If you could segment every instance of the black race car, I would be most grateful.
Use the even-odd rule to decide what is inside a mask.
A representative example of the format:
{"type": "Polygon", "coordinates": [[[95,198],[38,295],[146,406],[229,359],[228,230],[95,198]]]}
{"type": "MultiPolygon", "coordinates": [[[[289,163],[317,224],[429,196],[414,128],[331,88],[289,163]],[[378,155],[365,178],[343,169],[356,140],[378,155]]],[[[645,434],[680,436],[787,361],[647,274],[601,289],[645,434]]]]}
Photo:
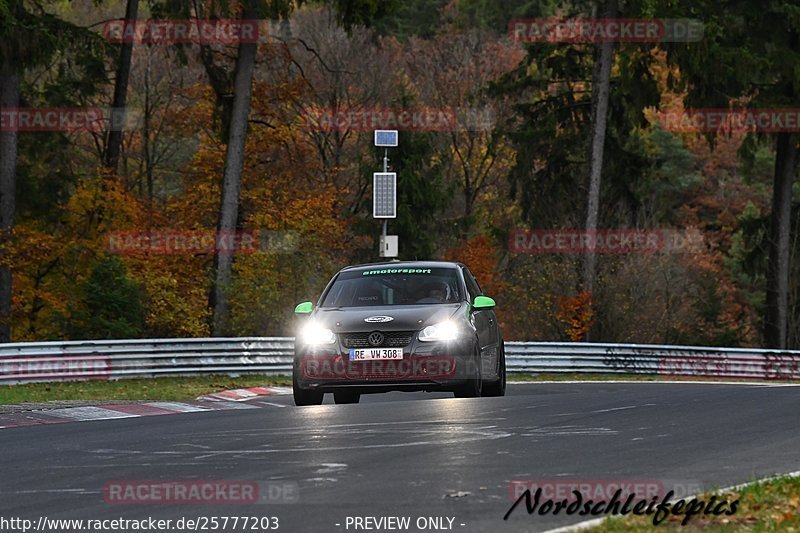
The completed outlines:
{"type": "Polygon", "coordinates": [[[335,403],[358,403],[361,394],[399,390],[406,391],[453,391],[456,397],[501,396],[505,394],[506,376],[504,346],[494,310],[495,301],[483,294],[476,280],[464,264],[445,262],[395,262],[349,266],[336,274],[326,287],[316,307],[310,301],[297,305],[294,312],[304,316],[296,338],[293,371],[294,400],[297,405],[317,405],[322,403],[324,393],[333,392],[335,403]]]}

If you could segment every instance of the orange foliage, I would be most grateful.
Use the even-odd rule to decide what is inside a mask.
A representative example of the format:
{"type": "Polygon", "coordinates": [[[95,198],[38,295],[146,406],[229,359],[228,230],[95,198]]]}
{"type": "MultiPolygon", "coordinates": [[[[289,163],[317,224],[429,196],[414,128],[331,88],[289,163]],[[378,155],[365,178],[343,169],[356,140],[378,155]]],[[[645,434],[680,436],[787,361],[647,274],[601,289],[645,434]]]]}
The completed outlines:
{"type": "Polygon", "coordinates": [[[498,263],[500,256],[500,249],[490,237],[485,235],[480,235],[464,241],[462,246],[445,251],[444,260],[465,263],[476,278],[484,294],[494,298],[498,304],[495,310],[501,330],[513,336],[511,325],[514,321],[514,315],[515,309],[510,305],[514,298],[506,298],[509,287],[499,270],[498,263]]]}
{"type": "Polygon", "coordinates": [[[14,279],[14,297],[12,313],[12,335],[15,340],[37,340],[60,337],[63,323],[69,321],[71,309],[79,305],[81,284],[88,278],[92,262],[104,253],[104,234],[109,231],[135,227],[140,224],[145,211],[140,203],[121,182],[119,178],[99,169],[95,174],[80,181],[76,189],[65,205],[61,223],[54,227],[23,220],[17,225],[9,253],[14,279]]]}
{"type": "Polygon", "coordinates": [[[445,260],[461,262],[467,265],[480,284],[483,291],[488,295],[499,294],[502,290],[502,280],[497,269],[498,248],[488,236],[480,235],[464,242],[460,247],[447,250],[444,254],[445,260]]]}
{"type": "Polygon", "coordinates": [[[563,324],[565,332],[572,342],[579,342],[585,339],[586,335],[593,325],[595,318],[595,313],[592,306],[592,294],[588,291],[582,291],[573,296],[560,296],[558,304],[557,319],[563,324]]]}

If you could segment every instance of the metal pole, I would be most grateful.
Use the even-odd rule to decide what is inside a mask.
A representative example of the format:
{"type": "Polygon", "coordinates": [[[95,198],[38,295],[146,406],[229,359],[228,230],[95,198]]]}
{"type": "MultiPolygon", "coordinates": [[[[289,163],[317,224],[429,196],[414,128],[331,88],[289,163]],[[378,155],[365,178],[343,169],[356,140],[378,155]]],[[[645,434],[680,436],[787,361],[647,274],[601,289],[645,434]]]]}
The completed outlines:
{"type": "MultiPolygon", "coordinates": [[[[387,233],[387,219],[383,219],[382,228],[382,241],[384,247],[387,233]]],[[[388,172],[388,148],[385,148],[385,151],[383,161],[383,172],[386,173],[388,172]]],[[[380,253],[383,254],[384,250],[380,253]]]]}

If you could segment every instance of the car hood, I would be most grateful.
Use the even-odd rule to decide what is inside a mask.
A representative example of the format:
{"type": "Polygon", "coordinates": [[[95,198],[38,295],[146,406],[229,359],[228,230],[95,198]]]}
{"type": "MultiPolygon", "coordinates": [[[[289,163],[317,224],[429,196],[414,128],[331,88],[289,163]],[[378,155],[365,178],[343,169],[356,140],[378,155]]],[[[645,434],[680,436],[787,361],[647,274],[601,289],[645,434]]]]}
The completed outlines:
{"type": "Polygon", "coordinates": [[[335,332],[369,332],[377,330],[384,331],[397,331],[420,330],[425,327],[451,318],[466,311],[466,303],[444,304],[356,307],[340,308],[318,308],[313,315],[315,320],[335,332]],[[371,317],[391,317],[392,321],[378,322],[368,322],[364,320],[371,317]]]}

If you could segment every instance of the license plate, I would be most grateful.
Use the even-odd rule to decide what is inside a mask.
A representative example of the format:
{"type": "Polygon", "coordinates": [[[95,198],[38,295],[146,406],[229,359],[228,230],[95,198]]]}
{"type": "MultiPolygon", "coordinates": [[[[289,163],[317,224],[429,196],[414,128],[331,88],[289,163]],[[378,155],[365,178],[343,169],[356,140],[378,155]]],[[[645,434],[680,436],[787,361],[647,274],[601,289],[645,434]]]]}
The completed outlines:
{"type": "Polygon", "coordinates": [[[403,350],[400,348],[374,348],[370,349],[350,349],[350,361],[373,360],[401,360],[403,357],[403,350]]]}

